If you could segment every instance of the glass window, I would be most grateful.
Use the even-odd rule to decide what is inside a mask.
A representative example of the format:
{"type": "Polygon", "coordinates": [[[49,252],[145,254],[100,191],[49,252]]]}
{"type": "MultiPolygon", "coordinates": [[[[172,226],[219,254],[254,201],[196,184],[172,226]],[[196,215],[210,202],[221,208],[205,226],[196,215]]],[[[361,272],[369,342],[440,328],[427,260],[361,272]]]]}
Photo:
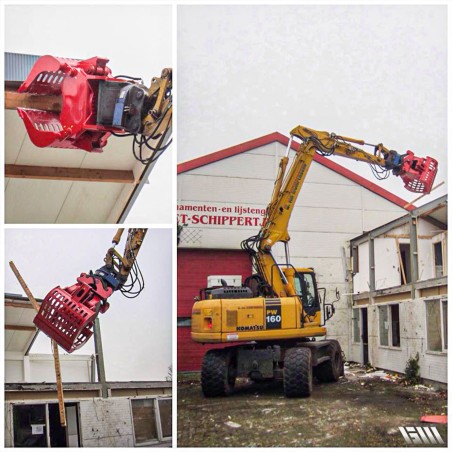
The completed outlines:
{"type": "Polygon", "coordinates": [[[400,305],[396,304],[394,305],[390,305],[391,315],[391,326],[392,338],[391,343],[392,341],[392,346],[396,347],[400,347],[400,329],[399,310],[399,306],[400,305]]]}
{"type": "Polygon", "coordinates": [[[158,400],[160,416],[162,432],[162,436],[163,438],[172,436],[172,399],[160,399],[158,400]]]}
{"type": "Polygon", "coordinates": [[[307,273],[296,273],[294,280],[295,282],[295,289],[298,295],[301,297],[304,308],[309,315],[313,314],[319,310],[319,302],[316,295],[316,291],[313,274],[307,273]]]}
{"type": "Polygon", "coordinates": [[[430,300],[426,302],[427,331],[427,349],[431,351],[442,351],[441,326],[441,312],[439,300],[430,300]]]}
{"type": "Polygon", "coordinates": [[[132,400],[132,409],[134,428],[136,444],[139,444],[158,439],[154,405],[154,399],[142,399],[140,400],[132,400]]]}
{"type": "Polygon", "coordinates": [[[440,277],[444,276],[443,267],[443,259],[442,246],[442,242],[436,242],[438,243],[434,243],[434,250],[435,272],[435,277],[440,277]]]}
{"type": "Polygon", "coordinates": [[[352,320],[353,324],[353,340],[356,344],[361,342],[360,333],[360,324],[359,319],[360,321],[359,309],[354,309],[353,312],[353,316],[352,320]]]}
{"type": "Polygon", "coordinates": [[[389,344],[389,328],[388,311],[387,306],[379,306],[378,311],[379,309],[379,323],[380,341],[380,345],[384,346],[388,346],[389,344]]]}

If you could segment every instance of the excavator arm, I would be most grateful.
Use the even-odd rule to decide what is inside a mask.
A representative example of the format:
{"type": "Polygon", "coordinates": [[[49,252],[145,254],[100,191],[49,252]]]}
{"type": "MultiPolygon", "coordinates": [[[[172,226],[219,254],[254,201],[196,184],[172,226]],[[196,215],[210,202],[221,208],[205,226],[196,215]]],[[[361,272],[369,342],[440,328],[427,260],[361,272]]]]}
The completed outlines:
{"type": "Polygon", "coordinates": [[[287,266],[288,264],[288,242],[290,238],[288,231],[288,225],[296,201],[316,152],[326,157],[335,155],[370,164],[375,175],[381,179],[388,177],[391,173],[402,178],[406,189],[415,192],[430,193],[437,170],[437,161],[431,157],[419,158],[409,151],[402,155],[381,145],[369,145],[362,140],[314,130],[303,126],[297,126],[291,132],[286,154],[281,160],[271,200],[267,208],[264,224],[258,234],[242,242],[242,248],[250,253],[256,274],[253,279],[258,283],[261,294],[280,297],[297,295],[295,289],[276,262],[271,252],[273,245],[278,242],[283,242],[286,247],[287,266]],[[289,155],[294,137],[299,138],[301,142],[289,169],[289,155]],[[366,145],[374,147],[374,152],[370,153],[352,144],[366,145]]]}
{"type": "Polygon", "coordinates": [[[105,313],[109,307],[108,299],[115,291],[119,291],[128,298],[134,298],[143,290],[144,286],[143,278],[137,262],[137,257],[146,233],[148,229],[129,229],[123,255],[119,254],[115,247],[119,242],[124,230],[119,228],[113,239],[113,246],[108,249],[104,260],[105,264],[94,272],[82,273],[74,285],[63,288],[58,286],[51,290],[44,299],[39,311],[34,320],[35,325],[69,353],[83,346],[93,334],[94,321],[99,313],[105,313]]]}

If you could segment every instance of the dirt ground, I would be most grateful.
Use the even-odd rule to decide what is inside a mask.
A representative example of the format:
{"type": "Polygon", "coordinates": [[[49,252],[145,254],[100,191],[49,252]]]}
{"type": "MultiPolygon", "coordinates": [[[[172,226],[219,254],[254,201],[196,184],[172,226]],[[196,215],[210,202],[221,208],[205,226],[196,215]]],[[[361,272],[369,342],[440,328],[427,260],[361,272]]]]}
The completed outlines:
{"type": "Polygon", "coordinates": [[[276,446],[295,447],[305,446],[380,447],[404,447],[406,443],[398,427],[421,426],[435,426],[445,442],[441,447],[447,446],[447,425],[420,423],[419,416],[431,414],[447,414],[447,392],[423,386],[407,387],[402,385],[400,379],[384,377],[382,372],[367,373],[365,368],[356,366],[346,369],[345,377],[341,377],[339,382],[326,384],[315,383],[312,397],[300,399],[288,399],[283,396],[282,382],[262,383],[250,383],[238,380],[233,394],[227,397],[205,399],[201,392],[198,374],[181,375],[178,380],[177,441],[178,447],[210,447],[214,446],[231,447],[272,447],[276,446]]]}

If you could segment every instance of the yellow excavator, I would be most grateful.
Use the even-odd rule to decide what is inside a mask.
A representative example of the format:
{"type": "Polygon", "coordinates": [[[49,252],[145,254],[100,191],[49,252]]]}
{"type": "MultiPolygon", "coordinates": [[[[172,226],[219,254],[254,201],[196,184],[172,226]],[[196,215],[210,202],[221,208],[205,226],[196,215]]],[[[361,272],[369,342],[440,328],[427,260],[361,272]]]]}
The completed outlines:
{"type": "Polygon", "coordinates": [[[335,301],[326,304],[325,292],[317,287],[316,276],[313,268],[294,268],[289,261],[288,244],[289,240],[288,225],[297,198],[315,154],[326,156],[336,155],[370,164],[375,175],[381,180],[392,174],[400,177],[409,191],[426,194],[431,191],[437,170],[437,161],[431,157],[419,158],[409,151],[402,155],[381,145],[371,145],[361,140],[298,126],[291,131],[286,154],[281,160],[271,200],[266,211],[265,222],[258,234],[243,241],[241,247],[249,253],[255,273],[246,279],[242,287],[228,287],[225,281],[221,287],[203,288],[193,304],[191,336],[194,341],[203,344],[236,343],[227,347],[208,350],[203,359],[201,374],[201,388],[206,397],[227,395],[232,391],[237,377],[244,377],[256,381],[271,379],[282,379],[286,397],[306,397],[312,393],[313,376],[323,382],[337,381],[344,372],[343,355],[339,342],[335,340],[315,340],[326,335],[325,323],[335,312],[334,303],[340,298],[337,290],[335,301]],[[281,241],[286,249],[286,262],[278,264],[272,254],[272,246],[281,241]],[[289,169],[289,154],[295,137],[301,141],[289,169]],[[356,144],[374,147],[372,153],[355,146],[356,144]]]}
{"type": "Polygon", "coordinates": [[[109,307],[107,300],[115,291],[120,291],[126,298],[136,298],[144,288],[144,280],[137,261],[137,256],[148,229],[131,228],[128,232],[123,256],[114,247],[120,242],[124,229],[118,229],[112,241],[112,245],[108,250],[104,259],[104,265],[95,271],[81,274],[74,285],[63,288],[59,286],[55,287],[46,295],[34,320],[36,326],[69,353],[80,348],[89,340],[93,333],[94,322],[99,313],[105,313],[109,307]]]}

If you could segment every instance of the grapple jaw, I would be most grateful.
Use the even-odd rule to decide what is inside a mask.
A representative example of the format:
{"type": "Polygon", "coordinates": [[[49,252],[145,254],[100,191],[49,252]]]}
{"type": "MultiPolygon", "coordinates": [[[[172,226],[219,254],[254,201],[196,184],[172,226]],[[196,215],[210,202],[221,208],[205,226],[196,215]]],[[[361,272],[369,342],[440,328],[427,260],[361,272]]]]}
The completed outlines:
{"type": "Polygon", "coordinates": [[[423,193],[428,194],[432,189],[438,167],[438,162],[434,159],[430,157],[422,158],[416,157],[413,152],[408,150],[403,158],[403,161],[398,174],[402,179],[407,190],[417,193],[423,193]]]}
{"type": "Polygon", "coordinates": [[[104,313],[110,305],[105,300],[112,294],[113,289],[106,286],[100,278],[82,273],[74,285],[64,288],[57,286],[49,292],[43,301],[39,311],[34,320],[35,325],[69,353],[83,346],[93,334],[94,321],[99,313],[104,313]]]}
{"type": "Polygon", "coordinates": [[[26,108],[17,108],[18,112],[24,123],[31,141],[38,147],[49,147],[81,149],[90,152],[102,152],[112,131],[123,132],[123,129],[102,124],[97,120],[98,112],[97,106],[99,93],[99,86],[104,83],[117,84],[121,86],[127,85],[129,82],[111,76],[111,70],[107,67],[108,59],[96,57],[81,61],[63,58],[59,58],[47,55],[42,57],[37,60],[27,78],[19,88],[18,92],[38,95],[55,96],[61,98],[61,111],[51,111],[26,108]]]}

